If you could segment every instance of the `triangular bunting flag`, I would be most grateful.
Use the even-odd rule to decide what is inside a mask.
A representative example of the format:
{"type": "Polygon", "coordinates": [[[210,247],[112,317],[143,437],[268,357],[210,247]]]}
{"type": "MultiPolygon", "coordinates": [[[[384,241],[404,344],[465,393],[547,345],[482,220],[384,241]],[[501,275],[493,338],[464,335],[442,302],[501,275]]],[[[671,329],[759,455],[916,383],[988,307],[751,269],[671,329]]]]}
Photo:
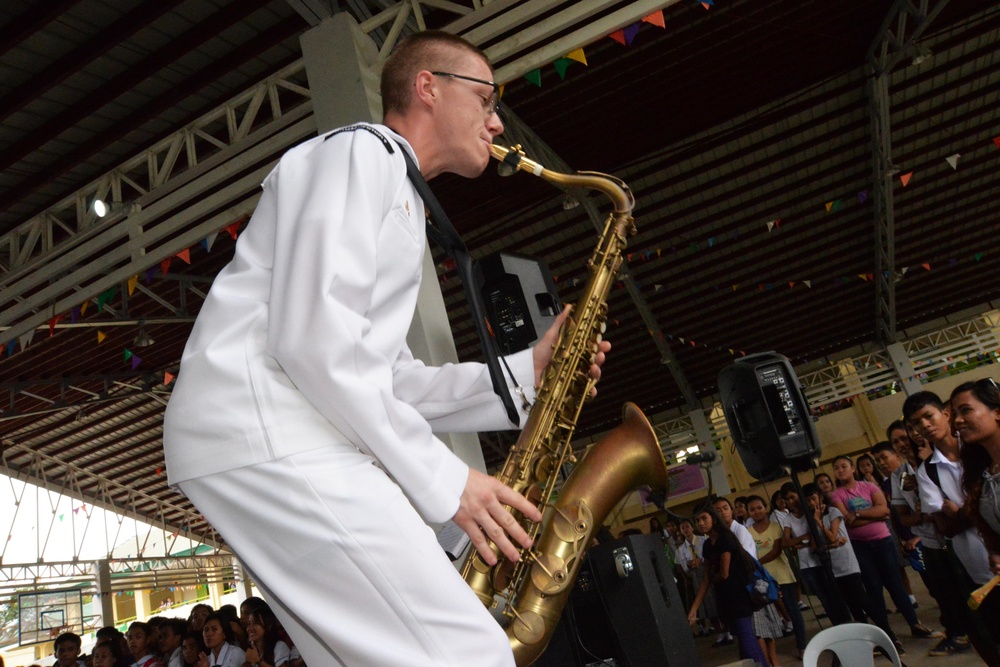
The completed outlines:
{"type": "Polygon", "coordinates": [[[766,223],[767,225],[768,232],[771,232],[772,231],[774,226],[774,222],[772,221],[770,221],[766,223]]]}
{"type": "Polygon", "coordinates": [[[625,36],[623,30],[618,30],[608,35],[608,37],[619,43],[623,46],[626,46],[625,36]]]}
{"type": "Polygon", "coordinates": [[[89,300],[86,300],[80,304],[80,312],[81,316],[85,313],[87,309],[89,304],[89,300]]]}
{"type": "Polygon", "coordinates": [[[26,349],[31,343],[33,339],[35,333],[35,329],[32,329],[27,332],[19,337],[19,340],[22,351],[26,349]]]}
{"type": "Polygon", "coordinates": [[[13,356],[14,352],[15,352],[16,340],[10,340],[7,345],[7,351],[8,357],[13,356]]]}
{"type": "Polygon", "coordinates": [[[79,306],[75,306],[71,311],[71,322],[76,323],[79,318],[81,314],[79,306]]]}
{"type": "Polygon", "coordinates": [[[807,286],[807,287],[811,289],[811,280],[805,280],[801,282],[807,286]]]}
{"type": "Polygon", "coordinates": [[[49,337],[52,337],[54,334],[54,330],[59,321],[64,317],[61,315],[59,315],[49,319],[49,337]]]}
{"type": "Polygon", "coordinates": [[[710,9],[710,7],[714,6],[714,0],[705,0],[700,3],[704,8],[706,11],[710,9]]]}
{"type": "Polygon", "coordinates": [[[960,158],[962,154],[956,153],[946,158],[946,162],[951,166],[953,170],[957,170],[957,165],[960,158]]]}
{"type": "Polygon", "coordinates": [[[832,211],[834,203],[833,201],[830,201],[825,203],[825,208],[827,212],[828,213],[832,211]]]}
{"type": "Polygon", "coordinates": [[[795,283],[796,282],[792,281],[788,283],[790,288],[794,288],[795,283]]]}
{"type": "Polygon", "coordinates": [[[624,28],[624,34],[626,45],[630,46],[634,40],[639,31],[640,23],[635,23],[631,25],[624,28]]]}
{"type": "Polygon", "coordinates": [[[647,16],[642,18],[642,21],[659,27],[661,28],[665,28],[665,23],[664,16],[662,10],[659,10],[647,16]]]}
{"type": "Polygon", "coordinates": [[[654,284],[654,291],[657,292],[661,291],[663,289],[663,285],[661,284],[654,284]]]}
{"type": "Polygon", "coordinates": [[[931,266],[930,263],[924,263],[920,265],[926,270],[929,271],[931,270],[931,266]]]}
{"type": "Polygon", "coordinates": [[[211,234],[205,238],[202,242],[203,246],[207,252],[211,252],[213,246],[216,239],[218,235],[218,232],[211,234]]]}
{"type": "Polygon", "coordinates": [[[145,273],[144,277],[144,281],[147,286],[151,284],[155,274],[155,269],[151,267],[145,273]]]}
{"type": "Polygon", "coordinates": [[[502,100],[505,90],[505,84],[501,84],[499,87],[498,98],[498,100],[502,100]]]}
{"type": "Polygon", "coordinates": [[[909,172],[905,174],[903,174],[899,177],[903,187],[906,187],[910,181],[913,174],[913,172],[909,172]]]}
{"type": "Polygon", "coordinates": [[[98,311],[101,312],[103,311],[104,307],[110,300],[114,298],[116,292],[116,288],[111,288],[98,296],[97,299],[98,311]]]}
{"type": "Polygon", "coordinates": [[[103,343],[106,338],[106,334],[99,330],[97,332],[97,338],[98,344],[103,343]]]}
{"type": "Polygon", "coordinates": [[[584,50],[581,48],[566,54],[565,58],[578,62],[586,66],[588,64],[585,55],[584,50]]]}
{"type": "Polygon", "coordinates": [[[993,141],[995,145],[999,150],[1000,148],[1000,136],[998,136],[993,138],[993,141]]]}
{"type": "Polygon", "coordinates": [[[129,349],[125,349],[124,352],[124,361],[128,361],[132,358],[133,354],[129,349]]]}
{"type": "Polygon", "coordinates": [[[553,65],[557,72],[561,80],[565,80],[565,76],[569,65],[572,61],[564,57],[565,58],[560,58],[553,62],[553,65]]]}
{"type": "Polygon", "coordinates": [[[191,264],[190,255],[190,248],[183,250],[175,255],[177,257],[186,263],[190,265],[191,264]]]}
{"type": "Polygon", "coordinates": [[[733,292],[737,291],[737,290],[739,286],[738,284],[733,284],[732,286],[732,290],[733,292]]]}
{"type": "Polygon", "coordinates": [[[524,78],[538,87],[541,87],[541,69],[535,69],[525,74],[524,78]]]}
{"type": "Polygon", "coordinates": [[[779,218],[774,220],[775,227],[780,228],[781,219],[779,218]]]}
{"type": "Polygon", "coordinates": [[[238,220],[224,228],[226,232],[230,234],[230,235],[233,240],[237,240],[239,228],[241,224],[242,220],[238,220]]]}
{"type": "Polygon", "coordinates": [[[172,374],[165,370],[164,375],[163,385],[168,385],[174,380],[176,376],[172,374]]]}
{"type": "Polygon", "coordinates": [[[135,371],[142,362],[142,359],[137,355],[132,355],[131,362],[131,369],[135,371]]]}
{"type": "Polygon", "coordinates": [[[984,253],[980,252],[976,252],[978,253],[975,253],[974,257],[977,262],[981,260],[984,255],[984,253]]]}
{"type": "Polygon", "coordinates": [[[162,274],[166,276],[169,270],[171,262],[171,258],[169,257],[161,261],[160,266],[162,274]]]}
{"type": "Polygon", "coordinates": [[[863,190],[857,193],[857,198],[858,202],[862,204],[866,202],[868,198],[869,192],[868,190],[863,190]]]}

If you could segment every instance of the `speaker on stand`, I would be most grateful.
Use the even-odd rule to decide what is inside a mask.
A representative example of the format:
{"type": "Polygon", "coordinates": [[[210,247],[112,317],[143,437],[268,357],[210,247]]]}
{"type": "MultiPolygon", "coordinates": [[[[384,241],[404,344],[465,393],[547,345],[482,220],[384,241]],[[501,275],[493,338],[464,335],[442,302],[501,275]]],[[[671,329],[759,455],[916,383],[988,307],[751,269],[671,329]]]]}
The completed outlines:
{"type": "Polygon", "coordinates": [[[718,384],[726,420],[738,452],[749,474],[758,480],[767,481],[788,475],[792,471],[810,470],[820,451],[820,444],[806,398],[793,367],[787,358],[774,352],[764,352],[743,357],[719,373],[718,384]]]}
{"type": "Polygon", "coordinates": [[[477,286],[482,295],[487,316],[501,354],[506,355],[526,349],[546,332],[562,308],[556,288],[547,264],[543,261],[506,253],[496,253],[478,260],[474,267],[477,286]]]}

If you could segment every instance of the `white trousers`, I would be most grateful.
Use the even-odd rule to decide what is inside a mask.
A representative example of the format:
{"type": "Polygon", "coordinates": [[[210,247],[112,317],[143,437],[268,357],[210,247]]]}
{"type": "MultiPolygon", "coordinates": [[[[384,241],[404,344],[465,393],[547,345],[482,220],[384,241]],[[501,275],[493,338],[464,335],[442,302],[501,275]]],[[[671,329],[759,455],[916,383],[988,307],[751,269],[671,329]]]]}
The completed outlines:
{"type": "Polygon", "coordinates": [[[506,635],[457,572],[437,542],[433,531],[423,522],[399,488],[368,456],[349,446],[337,446],[303,453],[277,460],[182,482],[179,486],[228,543],[248,570],[310,667],[391,667],[410,666],[513,667],[514,661],[506,635]]]}

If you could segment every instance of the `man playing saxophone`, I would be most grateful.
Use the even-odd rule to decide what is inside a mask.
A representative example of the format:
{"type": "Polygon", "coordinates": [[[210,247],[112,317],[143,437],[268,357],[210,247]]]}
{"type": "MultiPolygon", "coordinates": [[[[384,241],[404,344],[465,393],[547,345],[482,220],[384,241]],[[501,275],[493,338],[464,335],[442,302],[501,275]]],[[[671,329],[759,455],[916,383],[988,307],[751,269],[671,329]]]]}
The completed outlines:
{"type": "MultiPolygon", "coordinates": [[[[513,665],[508,639],[452,566],[426,523],[454,519],[487,561],[496,561],[489,540],[513,561],[531,541],[507,508],[538,522],[540,510],[499,481],[464,465],[433,433],[511,428],[484,365],[464,362],[431,369],[413,358],[404,340],[416,303],[426,239],[423,202],[409,181],[401,151],[409,151],[427,180],[445,172],[478,177],[489,162],[491,140],[503,131],[491,66],[480,50],[447,33],[424,32],[404,40],[385,66],[381,82],[385,125],[358,124],[322,135],[289,150],[263,184],[263,195],[229,265],[218,275],[190,336],[165,419],[164,441],[170,482],[188,496],[240,557],[309,665],[513,665]]],[[[513,376],[530,386],[548,363],[565,312],[534,348],[508,357],[513,376]]],[[[597,379],[609,345],[602,341],[590,372],[597,379]]]]}

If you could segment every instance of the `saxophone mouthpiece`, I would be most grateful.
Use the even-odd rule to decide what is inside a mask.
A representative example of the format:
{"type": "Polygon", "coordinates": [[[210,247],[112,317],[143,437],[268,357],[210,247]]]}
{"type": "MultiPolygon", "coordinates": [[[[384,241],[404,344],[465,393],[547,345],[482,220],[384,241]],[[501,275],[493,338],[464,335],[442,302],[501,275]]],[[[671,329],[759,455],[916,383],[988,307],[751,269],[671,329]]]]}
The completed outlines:
{"type": "Polygon", "coordinates": [[[507,177],[516,173],[521,159],[521,154],[516,150],[509,150],[502,160],[499,163],[497,169],[498,174],[502,177],[507,177]]]}

